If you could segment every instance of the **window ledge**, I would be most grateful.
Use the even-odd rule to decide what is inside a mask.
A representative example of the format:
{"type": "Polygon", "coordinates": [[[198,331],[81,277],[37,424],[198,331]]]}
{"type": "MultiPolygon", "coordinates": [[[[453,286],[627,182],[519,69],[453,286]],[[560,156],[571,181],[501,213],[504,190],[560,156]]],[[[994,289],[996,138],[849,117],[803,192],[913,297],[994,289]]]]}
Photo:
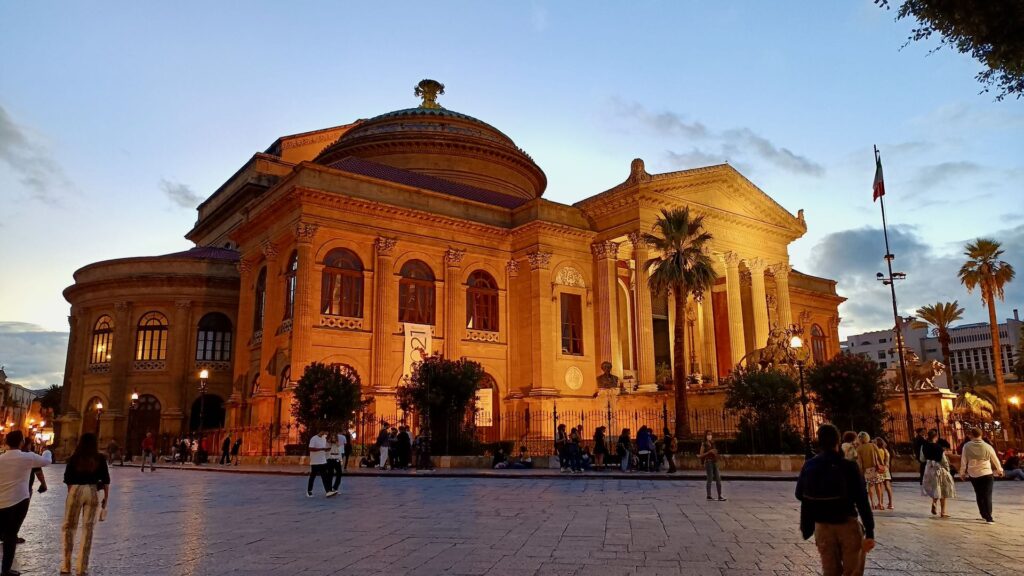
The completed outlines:
{"type": "Polygon", "coordinates": [[[364,329],[363,318],[338,316],[325,314],[321,314],[320,319],[319,326],[322,327],[340,330],[360,331],[364,329]]]}
{"type": "Polygon", "coordinates": [[[220,361],[196,360],[195,365],[195,369],[198,370],[207,369],[214,372],[231,372],[232,368],[232,364],[231,361],[220,361]]]}
{"type": "Polygon", "coordinates": [[[101,374],[110,373],[110,363],[108,362],[106,363],[93,363],[88,366],[88,370],[90,373],[101,374]]]}
{"type": "Polygon", "coordinates": [[[162,360],[135,360],[132,365],[132,369],[135,371],[162,371],[166,370],[166,361],[162,360]]]}
{"type": "Polygon", "coordinates": [[[499,343],[500,332],[496,331],[491,331],[467,329],[466,332],[466,340],[476,342],[499,343]]]}

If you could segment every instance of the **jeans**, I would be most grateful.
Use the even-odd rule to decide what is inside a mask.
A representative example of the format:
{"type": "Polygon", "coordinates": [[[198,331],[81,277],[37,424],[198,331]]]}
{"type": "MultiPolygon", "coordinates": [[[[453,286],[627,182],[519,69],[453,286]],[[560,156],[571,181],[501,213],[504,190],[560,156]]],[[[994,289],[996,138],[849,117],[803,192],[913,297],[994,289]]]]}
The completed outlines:
{"type": "Polygon", "coordinates": [[[332,480],[332,490],[337,491],[340,486],[343,471],[340,459],[335,459],[329,458],[326,465],[328,469],[329,478],[332,480]]]}
{"type": "Polygon", "coordinates": [[[668,465],[668,473],[676,473],[676,467],[674,459],[674,453],[670,452],[666,452],[663,457],[667,461],[668,465]]]}
{"type": "Polygon", "coordinates": [[[0,510],[0,535],[3,541],[2,569],[0,573],[7,574],[13,565],[17,544],[18,534],[28,511],[30,499],[25,499],[12,506],[0,510]]]}
{"type": "Polygon", "coordinates": [[[837,524],[815,523],[815,542],[821,559],[824,576],[858,576],[864,573],[865,556],[863,549],[863,532],[860,522],[855,518],[849,518],[844,524],[837,524]]]}
{"type": "Polygon", "coordinates": [[[81,519],[82,531],[79,549],[79,556],[76,570],[77,574],[85,574],[88,570],[88,565],[91,548],[93,533],[99,507],[98,492],[96,485],[70,485],[68,491],[65,507],[65,515],[62,528],[63,534],[63,552],[61,564],[61,572],[71,572],[72,554],[76,534],[81,519]]]}
{"type": "Polygon", "coordinates": [[[219,463],[221,465],[229,464],[231,461],[230,450],[223,450],[219,463]]]}
{"type": "Polygon", "coordinates": [[[705,462],[706,480],[706,486],[707,498],[711,498],[711,490],[712,483],[713,481],[716,485],[717,494],[720,499],[722,495],[722,484],[720,471],[717,465],[717,461],[709,459],[705,462]]]}
{"type": "Polygon", "coordinates": [[[316,465],[311,465],[307,485],[307,493],[312,493],[315,479],[318,475],[321,479],[325,492],[331,491],[330,483],[328,475],[329,473],[327,464],[318,464],[316,465]]]}
{"type": "Polygon", "coordinates": [[[578,444],[571,443],[566,448],[568,467],[574,471],[578,471],[582,469],[580,457],[580,448],[578,444]]]}
{"type": "Polygon", "coordinates": [[[629,450],[625,450],[620,458],[620,467],[622,472],[628,472],[630,466],[631,454],[629,450]]]}
{"type": "Polygon", "coordinates": [[[975,478],[969,478],[975,492],[977,504],[981,517],[987,521],[993,520],[992,513],[992,509],[993,475],[987,475],[975,478]]]}
{"type": "Polygon", "coordinates": [[[1012,470],[1006,470],[1005,473],[1004,478],[1008,480],[1024,480],[1024,469],[1017,468],[1012,470]]]}

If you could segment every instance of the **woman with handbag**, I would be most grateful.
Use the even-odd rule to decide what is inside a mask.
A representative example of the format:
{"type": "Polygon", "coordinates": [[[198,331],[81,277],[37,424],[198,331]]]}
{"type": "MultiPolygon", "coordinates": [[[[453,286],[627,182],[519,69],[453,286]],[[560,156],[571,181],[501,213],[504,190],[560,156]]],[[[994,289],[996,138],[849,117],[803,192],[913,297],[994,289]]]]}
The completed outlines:
{"type": "Polygon", "coordinates": [[[875,437],[875,444],[878,450],[880,462],[879,470],[883,488],[888,500],[887,509],[893,510],[893,495],[891,469],[891,454],[888,449],[885,440],[881,437],[875,437]]]}
{"type": "Polygon", "coordinates": [[[956,490],[945,448],[939,442],[938,431],[933,429],[928,432],[927,441],[923,444],[921,449],[926,464],[922,487],[922,492],[931,498],[931,514],[935,515],[939,512],[941,518],[950,518],[946,513],[946,498],[956,498],[956,490]],[[937,512],[937,504],[941,510],[937,512]]]}
{"type": "Polygon", "coordinates": [[[77,567],[77,574],[82,575],[87,574],[94,526],[99,512],[99,519],[104,520],[109,493],[110,478],[106,458],[98,452],[96,435],[86,432],[81,437],[75,451],[67,461],[64,476],[64,482],[68,488],[63,526],[63,553],[60,572],[62,575],[71,573],[72,552],[76,533],[81,519],[82,530],[77,567]],[[101,503],[98,497],[98,490],[103,490],[103,498],[101,503]]]}
{"type": "Polygon", "coordinates": [[[879,455],[877,447],[872,442],[869,434],[863,431],[858,434],[856,447],[857,461],[866,484],[870,502],[873,509],[883,509],[882,502],[882,491],[879,470],[879,455]]]}

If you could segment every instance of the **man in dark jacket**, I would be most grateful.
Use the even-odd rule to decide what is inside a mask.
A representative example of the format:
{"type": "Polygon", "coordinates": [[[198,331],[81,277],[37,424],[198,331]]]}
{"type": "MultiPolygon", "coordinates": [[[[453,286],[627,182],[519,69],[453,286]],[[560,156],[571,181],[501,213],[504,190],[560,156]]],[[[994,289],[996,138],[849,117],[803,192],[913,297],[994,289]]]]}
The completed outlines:
{"type": "Polygon", "coordinates": [[[225,436],[222,442],[221,448],[222,452],[219,464],[223,466],[231,464],[231,457],[230,452],[232,444],[230,436],[225,436]]]}
{"type": "Polygon", "coordinates": [[[840,437],[839,430],[830,424],[824,424],[818,430],[817,435],[820,451],[818,455],[805,463],[800,473],[796,489],[796,498],[801,501],[800,527],[803,538],[807,539],[813,534],[821,558],[824,575],[851,576],[863,574],[866,554],[874,547],[874,521],[864,481],[855,462],[845,460],[839,451],[840,437]],[[858,513],[863,524],[857,520],[858,513]]]}

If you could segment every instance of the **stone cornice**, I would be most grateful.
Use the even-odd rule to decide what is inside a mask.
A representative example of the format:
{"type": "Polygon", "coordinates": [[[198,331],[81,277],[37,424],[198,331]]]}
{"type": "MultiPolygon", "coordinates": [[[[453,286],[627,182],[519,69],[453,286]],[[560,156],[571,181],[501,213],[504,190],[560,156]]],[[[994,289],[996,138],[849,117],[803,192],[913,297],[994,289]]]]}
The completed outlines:
{"type": "Polygon", "coordinates": [[[531,233],[544,234],[551,234],[559,236],[583,239],[589,241],[596,235],[595,232],[574,227],[562,224],[539,220],[534,220],[518,227],[512,230],[511,234],[513,238],[520,238],[531,233]]]}
{"type": "Polygon", "coordinates": [[[154,292],[154,289],[194,289],[202,291],[197,297],[198,301],[206,298],[203,294],[212,289],[238,293],[239,287],[239,278],[211,277],[191,275],[163,275],[163,276],[129,277],[79,282],[64,290],[64,298],[73,305],[79,305],[85,298],[93,298],[97,295],[109,300],[109,294],[119,294],[113,302],[115,309],[128,310],[128,304],[124,299],[123,292],[130,292],[133,299],[165,299],[169,302],[175,301],[173,297],[165,297],[160,293],[154,292]]]}

